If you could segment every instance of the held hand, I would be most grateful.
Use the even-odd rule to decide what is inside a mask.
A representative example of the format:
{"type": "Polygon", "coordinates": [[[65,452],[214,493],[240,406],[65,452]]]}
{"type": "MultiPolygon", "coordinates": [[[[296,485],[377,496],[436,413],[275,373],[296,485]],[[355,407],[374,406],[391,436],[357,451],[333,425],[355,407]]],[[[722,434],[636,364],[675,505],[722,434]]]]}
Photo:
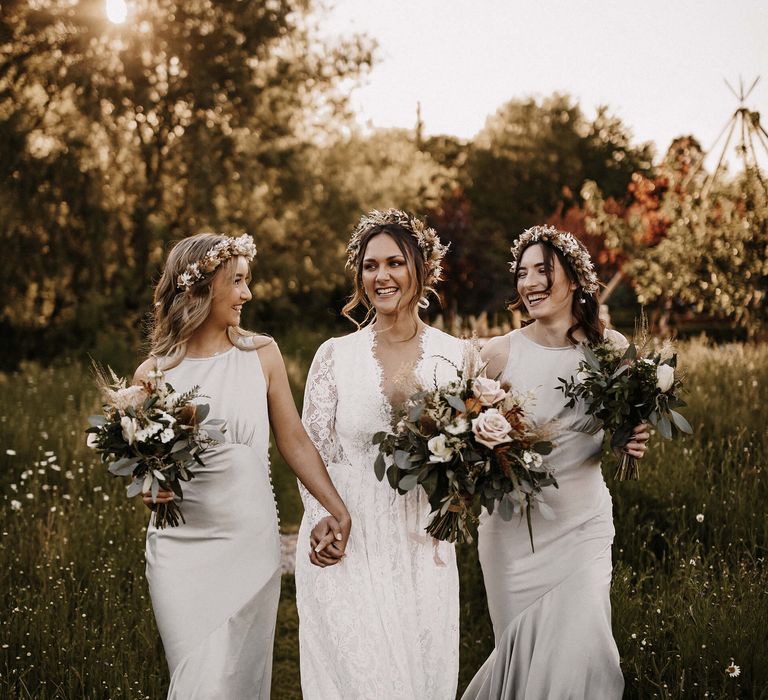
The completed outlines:
{"type": "Polygon", "coordinates": [[[142,499],[145,505],[152,511],[156,510],[157,504],[164,503],[168,503],[174,500],[175,495],[172,491],[162,489],[158,491],[156,500],[154,502],[150,491],[144,492],[142,494],[142,499]]]}
{"type": "Polygon", "coordinates": [[[310,538],[311,549],[310,554],[311,563],[322,568],[339,563],[343,559],[351,527],[351,521],[348,515],[338,520],[332,516],[328,516],[319,521],[312,531],[310,538]]]}
{"type": "Polygon", "coordinates": [[[649,426],[647,423],[642,423],[634,428],[633,433],[630,439],[623,448],[623,452],[637,459],[642,459],[646,453],[647,447],[647,443],[650,437],[649,426]]]}

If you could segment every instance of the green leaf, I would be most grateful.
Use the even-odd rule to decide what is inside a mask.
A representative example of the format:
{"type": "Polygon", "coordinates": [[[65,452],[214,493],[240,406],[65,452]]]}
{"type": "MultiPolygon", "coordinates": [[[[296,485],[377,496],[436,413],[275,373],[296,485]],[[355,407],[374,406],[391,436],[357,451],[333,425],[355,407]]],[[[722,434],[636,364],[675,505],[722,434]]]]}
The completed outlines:
{"type": "Polygon", "coordinates": [[[111,474],[118,476],[128,476],[132,474],[135,466],[141,459],[137,457],[131,457],[129,458],[122,458],[110,463],[108,469],[111,474]]]}
{"type": "Polygon", "coordinates": [[[218,443],[226,443],[226,438],[224,433],[215,429],[205,428],[209,438],[210,439],[218,443]]]}
{"type": "Polygon", "coordinates": [[[407,451],[401,450],[396,450],[394,454],[394,460],[396,465],[401,469],[405,471],[409,471],[413,468],[413,464],[410,461],[410,455],[407,451]]]}
{"type": "Polygon", "coordinates": [[[372,443],[375,444],[379,444],[386,439],[387,433],[383,431],[380,431],[373,434],[372,443]]]}
{"type": "Polygon", "coordinates": [[[592,349],[588,345],[584,345],[583,348],[585,358],[590,367],[597,371],[601,371],[601,366],[599,360],[592,349]]]}
{"type": "Polygon", "coordinates": [[[99,427],[104,426],[107,422],[106,416],[100,415],[90,415],[87,420],[91,427],[99,427]]]}
{"type": "Polygon", "coordinates": [[[175,456],[179,452],[180,452],[189,448],[189,442],[188,438],[181,438],[175,442],[170,451],[170,454],[175,456]]]}
{"type": "Polygon", "coordinates": [[[503,521],[507,521],[511,520],[514,514],[514,506],[510,499],[505,497],[501,499],[498,503],[498,512],[503,521]]]}
{"type": "Polygon", "coordinates": [[[430,500],[434,494],[438,484],[438,474],[436,470],[432,470],[429,474],[421,483],[427,494],[430,500]]]}
{"type": "Polygon", "coordinates": [[[142,493],[142,489],[143,479],[134,479],[127,488],[127,497],[131,498],[142,493]]]}
{"type": "Polygon", "coordinates": [[[538,454],[545,455],[549,455],[552,451],[554,447],[553,443],[546,441],[541,441],[536,443],[532,447],[533,451],[537,452],[538,454]]]}
{"type": "Polygon", "coordinates": [[[449,395],[445,397],[448,404],[453,408],[461,413],[466,413],[466,406],[464,402],[459,396],[449,395]]]}
{"type": "Polygon", "coordinates": [[[689,434],[693,434],[693,430],[691,425],[683,415],[671,409],[670,408],[669,413],[675,425],[681,432],[689,434]]]}
{"type": "Polygon", "coordinates": [[[418,483],[418,474],[414,473],[408,473],[400,479],[398,484],[399,488],[405,491],[408,491],[415,487],[418,483]]]}
{"type": "Polygon", "coordinates": [[[379,453],[374,463],[374,471],[376,476],[379,481],[382,481],[385,475],[386,465],[383,454],[379,453]]]}
{"type": "Polygon", "coordinates": [[[208,415],[211,407],[207,404],[197,404],[195,412],[195,419],[198,424],[202,423],[208,415]]]}
{"type": "Polygon", "coordinates": [[[659,420],[657,426],[662,436],[667,439],[672,439],[672,429],[670,421],[666,416],[662,416],[659,420]]]}

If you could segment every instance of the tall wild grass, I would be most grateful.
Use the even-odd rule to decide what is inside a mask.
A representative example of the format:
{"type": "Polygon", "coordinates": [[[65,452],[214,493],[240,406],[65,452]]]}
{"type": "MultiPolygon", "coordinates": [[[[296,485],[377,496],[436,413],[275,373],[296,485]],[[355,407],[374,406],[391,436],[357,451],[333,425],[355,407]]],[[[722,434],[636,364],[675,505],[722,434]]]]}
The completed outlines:
{"type": "MultiPolygon", "coordinates": [[[[696,435],[673,443],[655,439],[648,457],[642,462],[640,482],[613,483],[608,465],[605,473],[614,498],[616,537],[614,549],[613,624],[627,684],[626,698],[768,698],[768,581],[767,554],[768,450],[765,421],[768,392],[768,351],[764,346],[730,345],[715,347],[693,341],[679,348],[689,391],[687,413],[696,435]]],[[[0,621],[0,698],[163,698],[167,688],[167,669],[154,623],[144,575],[143,544],[147,514],[140,503],[126,501],[123,480],[111,479],[84,444],[85,417],[99,408],[86,363],[70,362],[49,369],[30,364],[0,378],[0,588],[3,597],[0,621]]],[[[460,689],[464,687],[492,648],[492,635],[476,553],[468,546],[461,549],[462,621],[460,689]]],[[[275,654],[273,698],[300,698],[296,612],[292,576],[284,577],[275,654]]],[[[296,531],[302,513],[293,477],[276,456],[272,465],[283,530],[296,531]]],[[[288,343],[287,364],[297,392],[319,338],[297,336],[288,343]]]]}

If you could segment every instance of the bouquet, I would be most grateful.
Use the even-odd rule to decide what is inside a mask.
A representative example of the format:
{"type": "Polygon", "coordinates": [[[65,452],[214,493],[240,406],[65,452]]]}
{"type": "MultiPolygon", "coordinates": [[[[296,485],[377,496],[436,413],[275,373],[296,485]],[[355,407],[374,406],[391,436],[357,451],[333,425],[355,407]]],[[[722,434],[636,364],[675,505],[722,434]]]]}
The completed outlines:
{"type": "Polygon", "coordinates": [[[374,463],[375,474],[380,481],[386,476],[391,487],[402,494],[420,486],[427,493],[434,516],[425,530],[436,539],[462,543],[472,541],[468,522],[477,520],[472,514],[473,506],[478,503],[492,513],[496,507],[504,520],[510,520],[514,514],[526,515],[532,550],[531,508],[538,507],[544,517],[554,517],[554,512],[543,502],[542,491],[544,487],[557,484],[553,473],[545,464],[543,458],[554,447],[526,421],[525,398],[518,396],[495,380],[480,376],[482,370],[477,349],[473,342],[455,381],[445,386],[418,392],[409,398],[393,433],[379,432],[372,437],[380,452],[374,463]]]}
{"type": "MultiPolygon", "coordinates": [[[[664,438],[671,439],[682,433],[692,434],[690,423],[675,409],[686,405],[680,397],[683,382],[676,372],[677,356],[668,343],[658,353],[650,349],[644,322],[639,343],[632,342],[624,349],[606,339],[596,344],[584,345],[585,358],[580,365],[577,375],[568,379],[558,378],[562,385],[558,387],[569,400],[566,405],[572,408],[577,400],[584,400],[587,405],[587,413],[597,418],[603,428],[611,433],[610,445],[615,449],[621,449],[631,437],[635,426],[647,422],[656,427],[664,438]]],[[[637,459],[623,452],[615,476],[619,480],[637,479],[639,475],[637,459]]]]}
{"type": "MultiPolygon", "coordinates": [[[[194,404],[194,400],[201,397],[198,386],[184,393],[178,393],[163,380],[163,374],[159,369],[150,373],[148,382],[131,386],[108,368],[109,374],[94,364],[97,381],[103,400],[103,415],[89,416],[87,445],[96,450],[112,475],[133,477],[126,493],[129,498],[149,490],[155,500],[160,488],[173,491],[181,501],[183,496],[181,482],[193,479],[195,465],[205,466],[200,456],[209,445],[224,441],[225,421],[218,419],[205,420],[209,411],[208,404],[194,404]]],[[[154,523],[157,528],[174,527],[185,521],[180,508],[175,501],[156,505],[154,523]]]]}

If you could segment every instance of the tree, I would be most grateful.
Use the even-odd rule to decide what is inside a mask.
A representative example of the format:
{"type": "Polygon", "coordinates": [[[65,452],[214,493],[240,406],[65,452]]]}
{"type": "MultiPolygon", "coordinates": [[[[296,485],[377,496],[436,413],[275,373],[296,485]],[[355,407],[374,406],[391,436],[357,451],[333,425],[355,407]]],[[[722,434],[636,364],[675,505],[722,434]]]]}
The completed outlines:
{"type": "Polygon", "coordinates": [[[133,324],[147,306],[150,283],[169,241],[207,227],[224,230],[257,232],[262,252],[285,243],[289,204],[301,179],[299,161],[309,134],[310,116],[321,111],[332,117],[345,107],[335,88],[341,80],[356,77],[371,61],[371,50],[359,37],[333,45],[318,41],[305,20],[314,5],[308,0],[139,0],[127,25],[111,28],[102,17],[103,3],[41,0],[35,3],[4,2],[0,11],[0,149],[9,154],[0,173],[0,234],[9,254],[3,258],[1,322],[18,329],[70,329],[104,323],[117,314],[133,324]]]}
{"type": "MultiPolygon", "coordinates": [[[[452,290],[453,280],[447,285],[448,293],[464,313],[500,310],[511,293],[511,282],[508,272],[509,248],[524,228],[548,221],[555,214],[580,205],[579,191],[585,179],[596,179],[611,193],[624,193],[631,174],[636,171],[648,171],[651,166],[651,150],[649,145],[631,146],[629,133],[619,120],[601,108],[591,122],[585,117],[577,103],[567,96],[554,95],[540,103],[532,99],[510,101],[488,119],[484,128],[461,157],[454,156],[460,164],[461,189],[454,191],[438,208],[440,228],[454,244],[449,266],[459,272],[457,280],[462,286],[452,290]]],[[[449,154],[458,152],[442,148],[449,154]]]]}
{"type": "Polygon", "coordinates": [[[717,180],[704,197],[701,188],[707,174],[691,167],[701,161],[701,151],[696,142],[687,137],[674,141],[660,167],[656,183],[641,180],[629,205],[621,209],[606,199],[593,182],[584,187],[584,195],[587,202],[587,229],[593,234],[602,235],[608,248],[618,251],[623,261],[622,271],[630,278],[640,303],[667,307],[672,306],[703,316],[728,320],[753,336],[765,329],[768,315],[768,193],[759,172],[749,168],[731,181],[717,180]]]}

